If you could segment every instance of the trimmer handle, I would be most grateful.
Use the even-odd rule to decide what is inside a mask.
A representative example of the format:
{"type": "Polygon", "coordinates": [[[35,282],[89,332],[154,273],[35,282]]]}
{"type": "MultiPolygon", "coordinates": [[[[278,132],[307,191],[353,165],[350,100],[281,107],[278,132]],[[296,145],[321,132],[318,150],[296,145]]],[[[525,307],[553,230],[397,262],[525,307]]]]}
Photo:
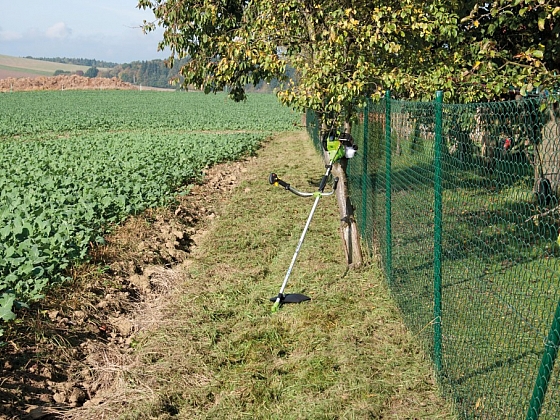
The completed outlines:
{"type": "MultiPolygon", "coordinates": [[[[319,186],[319,192],[323,193],[325,187],[328,179],[328,176],[324,175],[322,179],[319,186]]],[[[332,191],[336,190],[339,179],[338,177],[335,177],[333,181],[332,191]]]]}
{"type": "Polygon", "coordinates": [[[269,176],[269,183],[276,186],[280,185],[286,189],[289,190],[290,188],[290,184],[287,183],[279,178],[278,178],[277,174],[273,173],[272,172],[269,176]]]}

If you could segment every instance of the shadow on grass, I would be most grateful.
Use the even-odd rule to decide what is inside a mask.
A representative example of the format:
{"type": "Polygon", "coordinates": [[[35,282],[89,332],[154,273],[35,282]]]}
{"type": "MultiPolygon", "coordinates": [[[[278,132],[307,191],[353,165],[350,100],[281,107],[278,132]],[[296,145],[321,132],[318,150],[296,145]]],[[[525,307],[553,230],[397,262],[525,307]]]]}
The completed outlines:
{"type": "MultiPolygon", "coordinates": [[[[532,200],[532,168],[523,162],[499,161],[491,173],[476,165],[451,166],[447,158],[443,175],[443,232],[442,245],[443,305],[442,322],[444,334],[456,335],[447,344],[446,356],[451,364],[444,384],[454,395],[456,402],[472,414],[479,401],[477,395],[485,395],[487,387],[493,387],[495,393],[488,396],[487,407],[506,403],[508,412],[522,412],[527,401],[526,395],[507,398],[512,389],[523,389],[524,394],[530,393],[542,354],[542,339],[546,336],[558,296],[556,281],[559,275],[557,260],[560,253],[556,244],[558,236],[558,222],[553,214],[542,216],[548,209],[538,207],[532,200]]],[[[424,339],[427,350],[433,349],[433,322],[434,219],[433,160],[417,161],[396,157],[394,161],[392,196],[392,280],[389,285],[409,327],[424,339]]],[[[374,213],[367,225],[378,226],[376,233],[384,235],[385,218],[384,197],[385,178],[383,165],[378,165],[379,173],[370,174],[369,181],[380,188],[368,196],[374,213]]],[[[385,260],[386,248],[380,248],[385,260]]]]}

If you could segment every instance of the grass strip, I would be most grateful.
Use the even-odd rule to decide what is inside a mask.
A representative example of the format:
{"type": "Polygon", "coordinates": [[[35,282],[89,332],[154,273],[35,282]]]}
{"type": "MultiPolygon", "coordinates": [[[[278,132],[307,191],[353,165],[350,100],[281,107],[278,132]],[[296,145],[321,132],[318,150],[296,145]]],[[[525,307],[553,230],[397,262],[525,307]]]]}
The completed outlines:
{"type": "Polygon", "coordinates": [[[438,397],[432,370],[418,343],[406,330],[375,263],[347,273],[338,231],[339,221],[335,198],[324,198],[320,202],[286,291],[308,294],[313,300],[299,305],[286,305],[273,315],[269,298],[277,294],[312,205],[312,199],[301,198],[267,184],[268,174],[273,171],[299,189],[314,191],[323,173],[323,164],[305,133],[288,133],[274,138],[259,151],[258,158],[248,161],[243,179],[231,197],[221,205],[207,232],[197,245],[185,270],[185,283],[176,300],[168,309],[166,322],[158,329],[145,334],[139,339],[137,353],[142,366],[128,373],[130,388],[151,390],[141,402],[124,404],[119,418],[258,419],[455,419],[449,406],[438,397]]]}

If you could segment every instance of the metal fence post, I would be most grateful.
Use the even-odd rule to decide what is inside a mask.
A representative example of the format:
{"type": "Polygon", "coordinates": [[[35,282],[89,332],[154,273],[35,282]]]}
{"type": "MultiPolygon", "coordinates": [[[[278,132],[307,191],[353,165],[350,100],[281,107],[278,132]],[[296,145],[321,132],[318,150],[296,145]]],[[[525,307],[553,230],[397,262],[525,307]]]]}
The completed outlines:
{"type": "Polygon", "coordinates": [[[558,348],[560,344],[560,300],[557,305],[552,323],[545,345],[544,353],[542,358],[541,363],[526,418],[528,420],[537,420],[541,412],[544,399],[558,352],[558,348]]]}
{"type": "Polygon", "coordinates": [[[366,104],[363,111],[363,124],[362,169],[362,213],[361,232],[362,238],[366,238],[368,240],[366,235],[367,219],[368,212],[367,210],[368,194],[370,190],[368,170],[368,149],[369,127],[369,100],[366,100],[366,104]]]}
{"type": "Polygon", "coordinates": [[[441,178],[442,164],[442,124],[443,96],[441,91],[437,91],[435,103],[435,133],[434,156],[434,260],[434,361],[437,373],[439,374],[442,368],[442,342],[441,319],[442,279],[441,267],[442,265],[442,182],[441,178]]]}
{"type": "Polygon", "coordinates": [[[388,89],[385,94],[385,104],[386,108],[385,125],[385,146],[386,168],[385,179],[386,183],[385,187],[386,191],[386,247],[387,245],[386,254],[386,273],[389,284],[392,284],[392,255],[391,206],[391,158],[392,154],[391,141],[391,99],[390,92],[388,89]]]}

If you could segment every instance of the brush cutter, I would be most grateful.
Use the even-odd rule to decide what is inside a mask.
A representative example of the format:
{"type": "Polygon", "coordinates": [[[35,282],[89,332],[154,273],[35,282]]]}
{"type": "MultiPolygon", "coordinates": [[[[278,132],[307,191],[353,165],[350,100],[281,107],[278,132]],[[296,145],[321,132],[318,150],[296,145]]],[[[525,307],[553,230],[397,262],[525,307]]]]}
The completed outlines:
{"type": "Polygon", "coordinates": [[[289,303],[300,303],[311,299],[304,294],[284,294],[285,289],[312,219],[321,197],[333,195],[338,184],[338,177],[333,180],[332,191],[325,193],[324,190],[331,174],[333,164],[344,157],[349,158],[353,157],[358,147],[353,143],[352,138],[349,134],[343,133],[338,137],[334,131],[330,131],[324,136],[322,141],[323,147],[328,153],[330,162],[326,166],[326,171],[321,180],[317,192],[303,192],[294,188],[288,183],[280,179],[275,173],[271,173],[269,177],[269,183],[276,186],[280,186],[298,196],[303,197],[315,197],[315,200],[307,220],[281,287],[277,296],[271,298],[270,301],[274,302],[271,311],[276,312],[282,304],[289,303]]]}

